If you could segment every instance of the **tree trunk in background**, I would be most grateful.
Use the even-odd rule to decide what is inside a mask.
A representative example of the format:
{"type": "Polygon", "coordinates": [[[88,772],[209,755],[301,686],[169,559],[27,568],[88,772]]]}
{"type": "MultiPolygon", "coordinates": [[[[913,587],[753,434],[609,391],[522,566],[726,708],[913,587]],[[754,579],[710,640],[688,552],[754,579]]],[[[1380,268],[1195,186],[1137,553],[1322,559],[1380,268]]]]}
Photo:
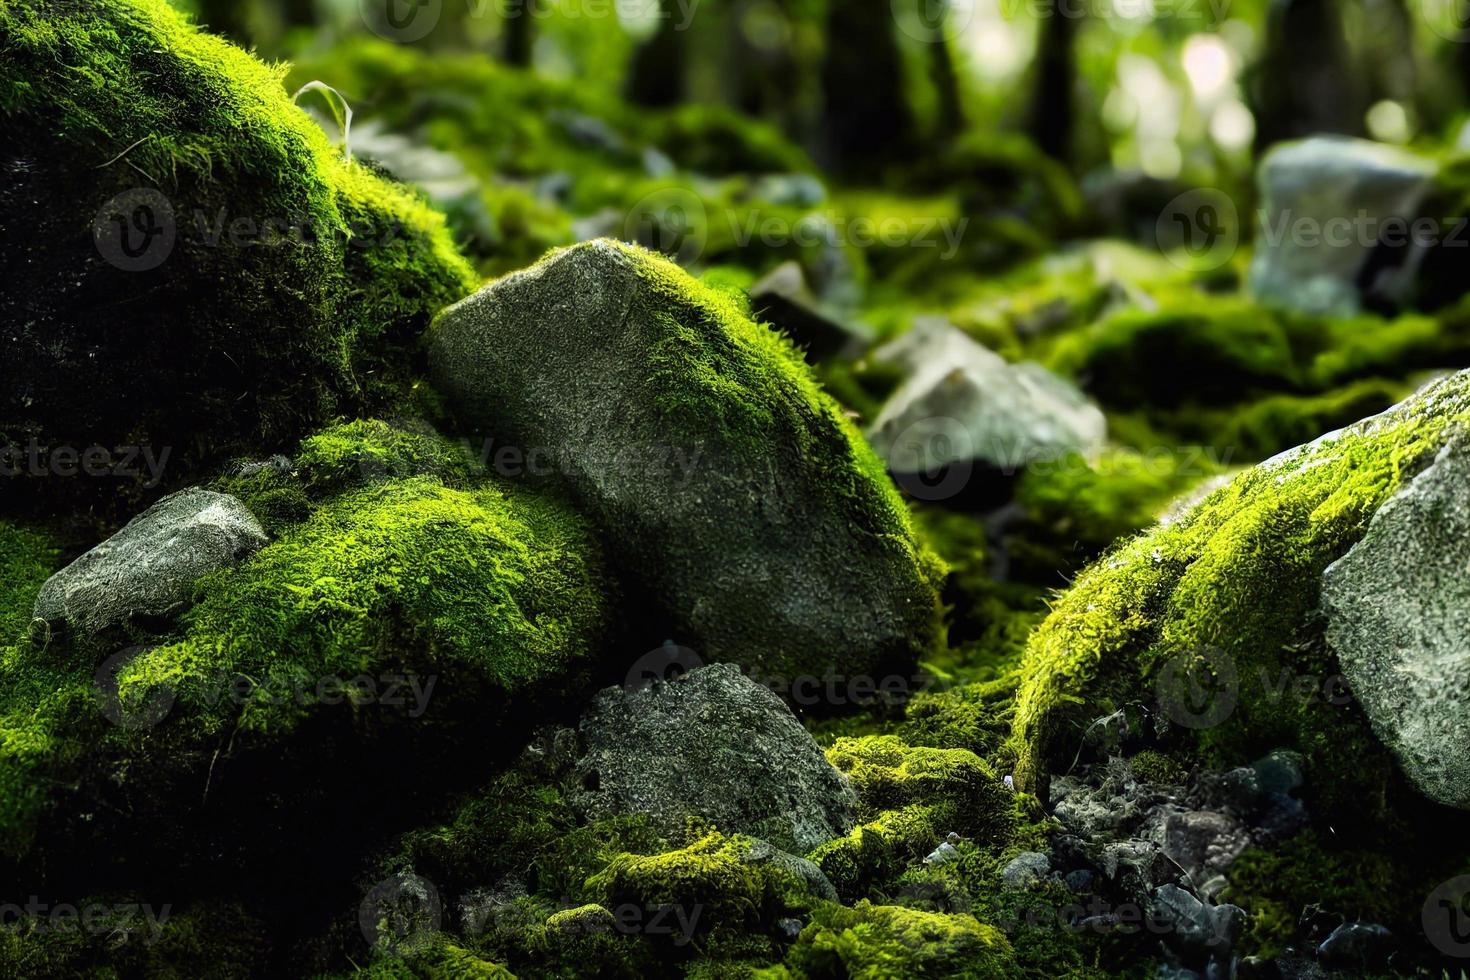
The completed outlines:
{"type": "Polygon", "coordinates": [[[1363,136],[1365,108],[1359,73],[1351,63],[1334,0],[1271,0],[1267,14],[1262,58],[1256,66],[1250,95],[1256,123],[1255,148],[1258,155],[1278,141],[1325,133],[1363,136]]]}
{"type": "Polygon", "coordinates": [[[247,47],[251,44],[249,17],[250,5],[239,0],[201,0],[199,7],[199,21],[213,33],[223,35],[247,47]]]}
{"type": "Polygon", "coordinates": [[[315,0],[284,0],[282,7],[282,22],[287,29],[299,27],[314,27],[318,22],[315,0]]]}
{"type": "Polygon", "coordinates": [[[946,142],[959,135],[964,127],[964,115],[960,90],[960,83],[949,41],[945,39],[937,39],[932,45],[930,61],[930,76],[939,100],[939,106],[937,119],[939,140],[946,142]]]}
{"type": "Polygon", "coordinates": [[[1064,163],[1071,160],[1077,77],[1074,48],[1082,13],[1081,5],[1052,4],[1047,7],[1048,16],[1043,17],[1039,26],[1036,58],[1031,68],[1033,83],[1026,132],[1039,148],[1053,158],[1064,163]]]}
{"type": "Polygon", "coordinates": [[[661,0],[659,22],[655,33],[637,48],[633,56],[628,78],[626,95],[629,101],[646,107],[668,107],[682,102],[685,90],[686,52],[685,39],[677,28],[679,18],[671,0],[661,0]]]}
{"type": "Polygon", "coordinates": [[[836,171],[852,172],[861,168],[875,169],[913,154],[914,122],[905,94],[902,59],[894,34],[896,27],[888,3],[881,0],[832,0],[827,21],[827,47],[821,75],[825,109],[823,147],[824,163],[836,171]]]}
{"type": "Polygon", "coordinates": [[[519,67],[527,67],[531,65],[534,40],[534,24],[528,8],[523,7],[517,11],[512,11],[503,22],[503,57],[508,64],[519,67]]]}

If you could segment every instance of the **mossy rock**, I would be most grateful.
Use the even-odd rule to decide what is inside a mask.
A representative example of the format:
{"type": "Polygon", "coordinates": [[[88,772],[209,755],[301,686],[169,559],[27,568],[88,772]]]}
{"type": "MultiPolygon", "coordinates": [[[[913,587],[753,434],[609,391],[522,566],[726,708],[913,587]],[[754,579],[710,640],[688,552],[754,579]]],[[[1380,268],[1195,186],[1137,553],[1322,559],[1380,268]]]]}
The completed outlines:
{"type": "Polygon", "coordinates": [[[1004,848],[1015,826],[1012,794],[988,764],[964,748],[944,749],[910,746],[897,736],[881,735],[838,739],[827,753],[831,764],[850,779],[859,796],[858,825],[847,836],[820,845],[810,855],[846,899],[852,899],[872,888],[892,883],[907,869],[918,864],[951,833],[973,839],[983,846],[1004,848]]]}
{"type": "Polygon", "coordinates": [[[1167,525],[1127,542],[1079,576],[1030,639],[1013,727],[1018,784],[1044,791],[1050,773],[1065,770],[1077,753],[1081,734],[1093,720],[1118,710],[1147,712],[1168,740],[1198,747],[1215,765],[1237,765],[1284,746],[1307,756],[1313,813],[1349,822],[1379,819],[1412,796],[1357,707],[1300,687],[1302,677],[1321,685],[1340,672],[1324,641],[1319,606],[1323,570],[1361,539],[1378,507],[1434,458],[1446,441],[1470,419],[1470,371],[1434,382],[1389,411],[1280,455],[1239,476],[1167,525]]]}
{"type": "Polygon", "coordinates": [[[803,675],[882,676],[907,669],[937,642],[939,562],[917,540],[908,514],[877,458],[832,400],[817,387],[799,356],[779,335],[747,319],[727,295],[704,286],[665,259],[637,247],[601,240],[553,253],[530,270],[508,276],[446,311],[431,328],[431,373],[466,427],[540,457],[545,479],[564,488],[601,529],[616,569],[647,614],[644,650],[672,637],[710,661],[739,662],[775,688],[803,675]]]}
{"type": "MultiPolygon", "coordinates": [[[[417,338],[435,311],[474,288],[472,271],[453,246],[441,217],[415,196],[346,158],[284,91],[281,71],[194,27],[162,0],[106,0],[82,5],[15,0],[0,7],[0,110],[8,121],[0,204],[11,217],[0,243],[7,271],[0,304],[15,327],[0,374],[0,436],[7,443],[76,448],[144,445],[172,450],[164,479],[174,487],[228,456],[290,443],[330,416],[396,400],[412,376],[417,338]]],[[[58,480],[29,481],[35,495],[54,494],[58,480]]],[[[72,480],[66,487],[95,491],[95,480],[72,480]]]]}
{"type": "Polygon", "coordinates": [[[350,861],[377,836],[423,819],[422,792],[453,794],[480,780],[550,706],[584,693],[607,629],[615,591],[603,574],[599,548],[586,523],[553,498],[476,479],[456,489],[431,476],[379,479],[326,497],[246,562],[205,577],[195,589],[196,604],[173,630],[98,662],[60,644],[44,650],[26,643],[0,660],[0,815],[9,856],[55,876],[190,879],[204,867],[249,866],[251,874],[268,875],[333,841],[332,861],[350,861]]]}
{"type": "Polygon", "coordinates": [[[878,980],[885,977],[958,978],[965,980],[994,980],[1021,975],[1009,943],[1001,931],[966,914],[951,915],[895,906],[875,905],[865,901],[852,908],[824,905],[803,932],[784,963],[785,974],[767,973],[768,978],[781,975],[809,980],[878,980]]]}

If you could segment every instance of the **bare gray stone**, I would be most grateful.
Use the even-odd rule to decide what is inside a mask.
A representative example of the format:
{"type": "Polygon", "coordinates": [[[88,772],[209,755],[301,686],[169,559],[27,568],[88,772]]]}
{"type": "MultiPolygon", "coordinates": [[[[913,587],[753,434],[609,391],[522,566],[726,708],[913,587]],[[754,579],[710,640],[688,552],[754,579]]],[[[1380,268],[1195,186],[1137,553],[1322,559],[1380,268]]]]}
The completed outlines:
{"type": "Polygon", "coordinates": [[[635,813],[647,814],[666,834],[679,835],[690,815],[705,818],[722,831],[755,835],[782,849],[801,853],[849,831],[856,821],[856,795],[846,778],[829,763],[823,752],[785,704],[768,689],[748,679],[733,665],[718,663],[642,689],[608,688],[599,694],[580,723],[586,751],[575,767],[583,789],[573,804],[590,819],[635,813]]]}
{"type": "Polygon", "coordinates": [[[1470,438],[1462,435],[1448,442],[1433,462],[1378,509],[1361,541],[1323,573],[1322,604],[1327,616],[1327,639],[1337,654],[1355,697],[1364,709],[1377,735],[1392,749],[1406,774],[1430,799],[1470,810],[1470,683],[1470,471],[1470,438]]]}
{"type": "Polygon", "coordinates": [[[45,622],[53,634],[63,630],[82,643],[103,639],[109,631],[135,620],[169,620],[188,606],[193,585],[205,574],[237,563],[268,543],[268,536],[252,513],[236,497],[195,488],[170,494],[133,519],[122,530],[53,575],[40,589],[32,616],[45,622]]]}

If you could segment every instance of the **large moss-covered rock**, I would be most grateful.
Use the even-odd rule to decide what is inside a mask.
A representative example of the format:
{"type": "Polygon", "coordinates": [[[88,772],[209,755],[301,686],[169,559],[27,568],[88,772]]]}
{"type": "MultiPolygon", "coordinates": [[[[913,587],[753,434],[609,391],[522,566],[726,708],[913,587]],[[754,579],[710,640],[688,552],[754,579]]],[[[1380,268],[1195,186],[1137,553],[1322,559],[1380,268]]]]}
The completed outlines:
{"type": "Polygon", "coordinates": [[[509,737],[542,717],[548,705],[583,693],[614,600],[591,529],[563,505],[528,489],[508,489],[476,477],[456,488],[433,476],[374,479],[307,501],[309,516],[279,529],[274,541],[243,563],[208,574],[192,593],[197,602],[176,628],[150,645],[125,648],[102,661],[22,644],[0,658],[0,820],[9,854],[29,859],[48,873],[106,877],[111,865],[128,865],[131,875],[188,875],[198,861],[246,865],[266,875],[287,856],[316,853],[330,837],[334,847],[311,863],[356,860],[352,844],[421,817],[422,791],[451,793],[477,781],[504,753],[509,737]]]}
{"type": "Polygon", "coordinates": [[[1470,768],[1463,750],[1470,736],[1470,563],[1470,513],[1466,492],[1470,485],[1470,449],[1462,435],[1449,442],[1432,464],[1406,484],[1376,512],[1362,540],[1323,573],[1323,597],[1328,639],[1375,730],[1393,750],[1406,772],[1426,795],[1443,803],[1470,809],[1470,768]]]}
{"type": "Polygon", "coordinates": [[[465,423],[519,449],[568,490],[599,526],[619,568],[653,615],[643,626],[647,649],[672,635],[710,660],[734,661],[761,672],[763,679],[829,672],[878,675],[909,663],[936,640],[935,560],[922,550],[881,464],[779,335],[745,318],[726,295],[707,288],[652,252],[603,240],[555,252],[534,268],[501,279],[444,313],[431,330],[430,371],[465,423]]]}
{"type": "Polygon", "coordinates": [[[1030,640],[1014,723],[1018,783],[1040,788],[1076,756],[1081,735],[1095,719],[1141,703],[1155,709],[1155,723],[1221,761],[1241,763],[1282,745],[1305,753],[1323,811],[1369,818],[1391,806],[1392,764],[1359,710],[1324,687],[1339,669],[1322,636],[1320,608],[1323,571],[1363,538],[1383,502],[1432,463],[1447,440],[1470,418],[1470,373],[1464,372],[1433,383],[1387,412],[1284,453],[1241,475],[1171,522],[1124,544],[1078,578],[1030,640]]]}
{"type": "MultiPolygon", "coordinates": [[[[9,216],[0,235],[0,307],[9,326],[0,379],[0,442],[49,448],[145,446],[172,450],[166,481],[178,486],[204,462],[266,443],[288,443],[321,420],[393,397],[412,370],[415,339],[435,311],[473,288],[472,271],[455,250],[441,218],[417,198],[347,158],[286,94],[279,70],[194,27],[162,0],[104,0],[83,4],[15,0],[0,6],[0,109],[6,120],[6,144],[0,152],[0,208],[9,216]]],[[[96,489],[96,481],[72,481],[67,488],[96,489]]]]}

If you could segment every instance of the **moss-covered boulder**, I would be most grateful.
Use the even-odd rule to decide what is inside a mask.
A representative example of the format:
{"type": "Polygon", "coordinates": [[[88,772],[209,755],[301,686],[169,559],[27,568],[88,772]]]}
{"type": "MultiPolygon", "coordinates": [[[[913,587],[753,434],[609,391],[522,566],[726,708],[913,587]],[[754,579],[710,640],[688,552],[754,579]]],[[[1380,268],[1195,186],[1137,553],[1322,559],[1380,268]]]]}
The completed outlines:
{"type": "Polygon", "coordinates": [[[1219,764],[1238,765],[1283,746],[1305,754],[1315,814],[1349,820],[1371,820],[1404,803],[1405,785],[1359,707],[1330,686],[1340,667],[1324,639],[1320,609],[1323,571],[1363,538],[1383,502],[1430,465],[1446,442],[1470,420],[1470,372],[1436,381],[1391,410],[1280,455],[1241,475],[1165,526],[1127,542],[1079,576],[1029,642],[1013,727],[1018,784],[1043,790],[1050,773],[1064,771],[1077,755],[1083,734],[1095,720],[1116,711],[1148,711],[1144,726],[1219,764]]]}
{"type": "Polygon", "coordinates": [[[736,661],[768,679],[830,674],[883,676],[910,663],[937,640],[936,560],[922,549],[881,464],[833,401],[818,389],[789,342],[744,316],[729,297],[695,281],[670,262],[639,248],[602,240],[553,253],[534,268],[501,279],[444,313],[431,330],[430,372],[466,424],[538,461],[541,474],[565,488],[600,527],[616,566],[649,615],[642,625],[645,650],[672,636],[710,660],[736,661]]]}
{"type": "Polygon", "coordinates": [[[852,908],[833,905],[822,906],[788,955],[782,972],[765,975],[780,976],[823,980],[827,978],[934,977],[992,980],[1021,975],[1011,947],[1004,934],[993,925],[983,924],[969,914],[944,914],[897,906],[875,905],[865,901],[852,908]]]}
{"type": "MultiPolygon", "coordinates": [[[[0,377],[0,442],[52,451],[141,446],[172,451],[164,480],[178,486],[207,463],[266,444],[288,445],[318,422],[396,397],[414,368],[414,342],[435,311],[473,288],[472,271],[454,249],[441,218],[419,199],[344,156],[284,91],[281,71],[192,26],[163,0],[104,0],[83,4],[17,0],[0,6],[0,109],[7,135],[0,157],[0,208],[9,216],[0,235],[0,306],[10,327],[0,377]]],[[[71,480],[66,487],[95,489],[98,482],[71,480]]]]}
{"type": "MultiPolygon", "coordinates": [[[[274,540],[243,563],[208,574],[193,591],[194,605],[179,622],[102,660],[67,648],[65,636],[45,649],[29,642],[5,651],[0,667],[0,816],[7,854],[52,877],[188,880],[204,867],[247,867],[259,875],[282,874],[288,860],[351,864],[377,835],[422,820],[423,792],[451,794],[481,781],[552,704],[584,694],[614,601],[590,527],[561,503],[532,491],[469,478],[456,487],[426,476],[366,478],[332,494],[301,493],[309,516],[278,528],[274,540]]],[[[301,454],[307,461],[372,429],[358,426],[323,434],[301,454]]],[[[257,480],[310,482],[304,475],[261,470],[257,480]]],[[[236,488],[249,500],[252,489],[242,477],[236,488]]]]}

